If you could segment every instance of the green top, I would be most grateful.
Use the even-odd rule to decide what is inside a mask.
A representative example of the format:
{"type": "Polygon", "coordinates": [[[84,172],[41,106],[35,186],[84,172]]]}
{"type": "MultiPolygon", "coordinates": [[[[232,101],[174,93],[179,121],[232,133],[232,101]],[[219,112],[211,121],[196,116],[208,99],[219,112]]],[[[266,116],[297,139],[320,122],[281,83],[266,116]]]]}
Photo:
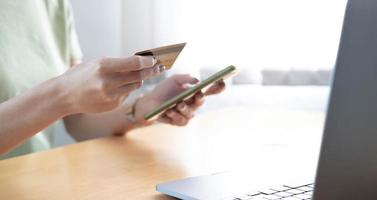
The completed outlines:
{"type": "MultiPolygon", "coordinates": [[[[70,63],[70,59],[81,59],[82,56],[74,27],[72,11],[70,6],[67,0],[8,0],[4,1],[0,1],[0,103],[20,94],[29,89],[46,80],[59,75],[66,70],[70,63]]],[[[51,127],[37,134],[16,149],[0,157],[1,158],[6,158],[42,150],[49,149],[53,138],[53,125],[51,127]]]]}

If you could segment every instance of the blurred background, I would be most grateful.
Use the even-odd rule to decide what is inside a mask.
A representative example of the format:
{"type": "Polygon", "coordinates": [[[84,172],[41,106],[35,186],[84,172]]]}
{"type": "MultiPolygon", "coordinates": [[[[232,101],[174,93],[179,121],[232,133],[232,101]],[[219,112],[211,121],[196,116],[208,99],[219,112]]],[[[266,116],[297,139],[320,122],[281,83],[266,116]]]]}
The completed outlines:
{"type": "MultiPolygon", "coordinates": [[[[346,1],[341,0],[197,0],[77,0],[71,2],[74,11],[77,31],[85,59],[89,59],[107,56],[129,56],[138,51],[160,46],[183,42],[187,42],[187,45],[174,66],[166,75],[177,73],[189,73],[202,79],[230,64],[236,65],[241,71],[240,75],[228,81],[228,90],[218,97],[209,100],[201,112],[208,112],[218,109],[237,107],[248,107],[276,111],[276,109],[298,110],[308,112],[325,113],[332,71],[335,64],[346,1]]],[[[56,146],[73,142],[66,135],[58,134],[56,146]]]]}

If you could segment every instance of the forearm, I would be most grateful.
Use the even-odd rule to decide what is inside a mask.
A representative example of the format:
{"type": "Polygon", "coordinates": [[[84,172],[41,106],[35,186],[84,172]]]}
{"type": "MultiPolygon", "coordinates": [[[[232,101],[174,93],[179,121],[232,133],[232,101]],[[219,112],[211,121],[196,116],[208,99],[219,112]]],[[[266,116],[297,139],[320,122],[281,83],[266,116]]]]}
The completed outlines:
{"type": "Polygon", "coordinates": [[[64,118],[65,125],[67,130],[70,134],[76,141],[81,141],[101,137],[112,135],[118,135],[123,134],[133,128],[132,124],[126,120],[125,115],[117,110],[116,111],[112,111],[104,113],[94,114],[81,114],[71,115],[64,118]]]}
{"type": "Polygon", "coordinates": [[[67,129],[70,134],[75,140],[80,141],[111,135],[123,135],[127,132],[142,125],[129,120],[126,116],[127,110],[133,105],[127,105],[125,104],[120,106],[114,110],[107,112],[95,114],[81,114],[71,115],[64,118],[64,121],[67,129]]]}
{"type": "Polygon", "coordinates": [[[41,84],[19,96],[18,96],[0,104],[0,154],[7,152],[54,122],[60,118],[68,114],[70,110],[69,105],[70,105],[66,95],[61,88],[56,78],[54,78],[41,84]]]}

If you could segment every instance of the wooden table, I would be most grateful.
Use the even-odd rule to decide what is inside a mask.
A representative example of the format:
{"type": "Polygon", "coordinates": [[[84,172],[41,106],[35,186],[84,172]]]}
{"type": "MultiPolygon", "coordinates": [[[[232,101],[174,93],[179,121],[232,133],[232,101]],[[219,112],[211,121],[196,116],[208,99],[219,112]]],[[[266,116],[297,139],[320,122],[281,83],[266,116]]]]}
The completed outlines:
{"type": "Polygon", "coordinates": [[[155,191],[155,185],[158,183],[190,176],[199,175],[227,170],[236,170],[245,169],[262,174],[276,176],[268,171],[281,172],[288,169],[313,173],[317,159],[318,148],[323,121],[323,113],[306,113],[298,111],[278,111],[256,110],[252,108],[232,108],[221,111],[208,113],[198,116],[186,128],[180,128],[163,125],[156,125],[131,132],[125,137],[113,137],[97,139],[43,152],[0,161],[0,199],[139,199],[174,199],[160,194],[155,191]]]}

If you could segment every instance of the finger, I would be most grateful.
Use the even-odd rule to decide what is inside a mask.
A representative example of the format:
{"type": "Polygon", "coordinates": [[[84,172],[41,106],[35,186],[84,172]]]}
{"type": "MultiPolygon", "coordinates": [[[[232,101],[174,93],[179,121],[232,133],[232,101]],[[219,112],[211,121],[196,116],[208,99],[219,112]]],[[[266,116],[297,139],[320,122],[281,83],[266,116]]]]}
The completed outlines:
{"type": "Polygon", "coordinates": [[[198,108],[204,104],[204,95],[203,93],[199,93],[194,96],[194,100],[190,105],[191,109],[193,110],[197,110],[198,108]]]}
{"type": "Polygon", "coordinates": [[[161,115],[158,119],[158,121],[164,123],[168,124],[172,124],[172,122],[171,117],[170,119],[167,115],[166,117],[166,114],[161,115]]]}
{"type": "Polygon", "coordinates": [[[204,94],[200,91],[199,91],[191,97],[186,100],[185,101],[186,104],[189,105],[193,104],[195,101],[195,96],[201,94],[203,95],[204,94]]]}
{"type": "Polygon", "coordinates": [[[105,58],[100,61],[100,66],[102,71],[107,72],[125,72],[142,70],[143,69],[152,67],[156,64],[156,60],[151,56],[130,56],[132,57],[124,58],[105,58]]]}
{"type": "Polygon", "coordinates": [[[174,75],[173,77],[175,81],[178,85],[195,84],[199,82],[199,80],[197,78],[193,77],[188,74],[182,74],[180,75],[174,75]]]}
{"type": "Polygon", "coordinates": [[[165,66],[159,64],[154,67],[145,69],[138,71],[136,71],[130,72],[136,74],[134,75],[140,82],[140,80],[144,80],[158,75],[164,71],[165,70],[165,66]]]}
{"type": "Polygon", "coordinates": [[[189,119],[193,118],[193,111],[191,109],[185,102],[183,102],[179,103],[176,107],[176,108],[180,113],[181,114],[187,119],[189,119]]]}
{"type": "Polygon", "coordinates": [[[118,74],[118,76],[123,77],[123,81],[121,78],[118,84],[124,84],[136,82],[139,82],[158,75],[164,71],[165,67],[162,65],[157,65],[153,67],[137,71],[128,72],[125,74],[126,73],[122,73],[118,74]]]}
{"type": "Polygon", "coordinates": [[[130,94],[133,91],[140,88],[141,87],[143,83],[141,82],[136,82],[138,83],[133,83],[122,86],[115,89],[110,92],[110,95],[118,97],[126,96],[130,94]]]}
{"type": "Polygon", "coordinates": [[[167,117],[169,117],[171,120],[171,124],[178,126],[185,126],[188,122],[188,120],[183,116],[177,112],[172,110],[168,110],[166,113],[167,117]]]}
{"type": "Polygon", "coordinates": [[[225,90],[225,83],[222,81],[218,81],[209,88],[206,90],[204,94],[208,96],[208,95],[212,95],[217,94],[225,90]]]}
{"type": "Polygon", "coordinates": [[[162,73],[165,69],[166,68],[162,65],[157,65],[153,67],[137,71],[127,72],[117,73],[107,77],[107,81],[112,85],[116,86],[117,87],[122,86],[126,84],[141,82],[141,81],[158,75],[162,73]]]}

